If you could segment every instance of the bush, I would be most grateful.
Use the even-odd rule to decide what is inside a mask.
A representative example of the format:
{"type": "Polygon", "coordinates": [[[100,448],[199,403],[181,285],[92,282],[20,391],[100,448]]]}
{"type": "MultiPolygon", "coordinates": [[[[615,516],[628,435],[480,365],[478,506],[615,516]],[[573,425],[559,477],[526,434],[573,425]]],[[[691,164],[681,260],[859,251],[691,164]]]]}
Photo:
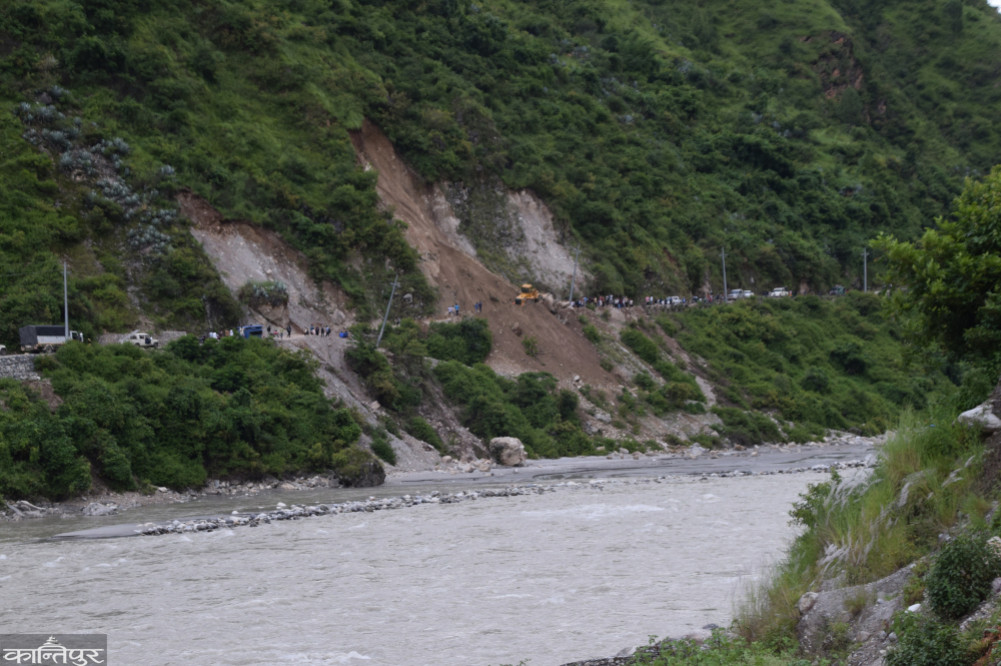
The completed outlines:
{"type": "Polygon", "coordinates": [[[390,443],[386,430],[383,428],[379,428],[372,434],[371,448],[374,454],[387,463],[391,465],[395,465],[397,460],[395,451],[390,443]]]}
{"type": "Polygon", "coordinates": [[[521,340],[524,351],[527,355],[533,358],[537,357],[539,353],[538,340],[533,336],[529,336],[521,340]]]}
{"type": "Polygon", "coordinates": [[[447,452],[444,444],[439,435],[427,421],[421,417],[415,415],[407,424],[405,429],[412,436],[422,441],[429,443],[440,453],[445,453],[447,452]]]}
{"type": "Polygon", "coordinates": [[[435,323],[431,325],[427,341],[428,355],[441,360],[455,360],[468,365],[483,362],[490,353],[492,346],[492,337],[487,320],[478,318],[466,318],[458,323],[435,323]]]}
{"type": "Polygon", "coordinates": [[[716,406],[712,411],[718,415],[724,423],[716,428],[720,435],[727,438],[735,445],[751,446],[767,442],[777,442],[784,441],[778,426],[767,415],[756,412],[749,412],[738,409],[716,406]]]}
{"type": "Polygon", "coordinates": [[[899,643],[887,653],[886,658],[886,666],[964,666],[971,662],[969,651],[963,645],[956,629],[927,617],[906,612],[894,625],[899,637],[899,643]]]}
{"type": "Polygon", "coordinates": [[[262,305],[279,306],[287,305],[289,297],[286,285],[279,281],[267,281],[261,282],[249,281],[239,288],[238,297],[240,302],[253,307],[258,307],[262,305]]]}
{"type": "Polygon", "coordinates": [[[630,328],[622,331],[620,338],[624,344],[625,344],[644,361],[651,365],[655,365],[660,359],[660,354],[656,344],[641,332],[635,329],[630,328]]]}
{"type": "Polygon", "coordinates": [[[989,595],[992,580],[1001,573],[1001,559],[987,543],[986,533],[978,531],[958,536],[946,544],[936,558],[926,578],[927,595],[934,612],[946,619],[958,619],[974,609],[989,595]]]}

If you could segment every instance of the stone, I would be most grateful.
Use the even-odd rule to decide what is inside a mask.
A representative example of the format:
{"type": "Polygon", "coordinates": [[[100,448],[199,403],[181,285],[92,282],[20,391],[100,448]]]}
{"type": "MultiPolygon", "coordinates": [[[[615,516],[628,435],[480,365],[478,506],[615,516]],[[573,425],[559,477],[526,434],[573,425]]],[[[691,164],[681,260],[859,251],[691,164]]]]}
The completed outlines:
{"type": "Polygon", "coordinates": [[[118,513],[118,506],[113,503],[104,504],[99,502],[92,502],[83,508],[83,514],[87,516],[101,516],[114,515],[118,513]]]}
{"type": "Polygon", "coordinates": [[[489,444],[490,453],[494,461],[499,465],[511,467],[519,467],[525,464],[527,457],[523,443],[518,438],[510,437],[496,437],[491,440],[489,444]]]}
{"type": "Polygon", "coordinates": [[[708,451],[708,450],[701,446],[697,444],[693,444],[689,449],[686,455],[687,458],[691,459],[695,459],[699,457],[708,451]]]}
{"type": "Polygon", "coordinates": [[[1001,430],[1001,419],[994,412],[990,402],[985,402],[975,407],[960,414],[956,419],[961,423],[968,426],[979,428],[982,435],[990,435],[1001,430]]]}
{"type": "Polygon", "coordinates": [[[812,609],[815,604],[819,594],[815,592],[807,592],[801,596],[798,602],[797,607],[800,613],[804,615],[812,609]]]}

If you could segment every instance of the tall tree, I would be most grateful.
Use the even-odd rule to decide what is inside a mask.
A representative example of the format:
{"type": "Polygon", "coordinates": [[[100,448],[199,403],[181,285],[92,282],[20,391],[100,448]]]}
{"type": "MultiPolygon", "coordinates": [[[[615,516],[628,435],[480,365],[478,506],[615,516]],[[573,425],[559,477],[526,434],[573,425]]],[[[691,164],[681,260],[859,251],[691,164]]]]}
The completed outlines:
{"type": "Polygon", "coordinates": [[[887,253],[889,261],[888,280],[897,287],[892,302],[897,311],[916,314],[916,332],[924,342],[940,342],[952,359],[964,360],[993,371],[1001,369],[1001,166],[995,166],[987,177],[979,181],[968,179],[949,216],[936,219],[936,228],[928,229],[917,242],[902,242],[891,236],[881,236],[876,243],[887,253]]]}

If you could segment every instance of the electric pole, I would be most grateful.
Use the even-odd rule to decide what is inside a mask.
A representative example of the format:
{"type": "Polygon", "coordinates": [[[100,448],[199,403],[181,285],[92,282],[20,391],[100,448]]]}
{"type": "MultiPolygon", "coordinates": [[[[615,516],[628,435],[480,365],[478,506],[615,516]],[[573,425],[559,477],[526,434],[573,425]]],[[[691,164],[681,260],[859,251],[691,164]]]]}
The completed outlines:
{"type": "Polygon", "coordinates": [[[863,250],[863,289],[864,293],[867,293],[867,248],[864,247],[863,250]]]}
{"type": "Polygon", "coordinates": [[[380,329],[376,344],[376,348],[378,348],[381,341],[389,314],[397,283],[398,276],[394,276],[394,281],[392,285],[391,292],[383,320],[380,329]]]}
{"type": "Polygon", "coordinates": [[[64,294],[64,339],[69,340],[70,333],[69,328],[68,301],[67,274],[67,266],[65,261],[63,262],[64,294]]]}
{"type": "Polygon", "coordinates": [[[578,260],[579,256],[580,248],[578,245],[575,252],[575,258],[571,282],[569,296],[569,300],[572,305],[573,299],[576,273],[578,260]]]}
{"type": "Polygon", "coordinates": [[[728,292],[727,289],[727,282],[725,264],[725,248],[722,248],[721,251],[722,266],[723,286],[723,294],[724,304],[726,301],[728,292]]]}

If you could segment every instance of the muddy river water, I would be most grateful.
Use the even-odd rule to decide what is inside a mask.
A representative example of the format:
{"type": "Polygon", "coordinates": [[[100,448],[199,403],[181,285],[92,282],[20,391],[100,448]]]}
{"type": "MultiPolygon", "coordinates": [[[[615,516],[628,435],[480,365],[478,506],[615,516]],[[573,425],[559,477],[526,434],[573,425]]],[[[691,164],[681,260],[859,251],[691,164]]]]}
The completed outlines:
{"type": "MultiPolygon", "coordinates": [[[[657,637],[698,633],[707,624],[727,625],[742,594],[779,558],[795,534],[787,512],[807,485],[829,478],[819,471],[722,477],[699,473],[721,471],[674,460],[657,465],[574,462],[555,467],[527,468],[505,476],[440,478],[430,474],[399,477],[380,489],[291,492],[245,497],[203,498],[190,504],[146,507],[103,518],[58,518],[0,524],[0,633],[107,633],[110,664],[344,664],[372,666],[502,665],[555,666],[579,659],[609,656],[657,637]],[[553,492],[318,517],[208,532],[122,538],[55,540],[59,533],[194,515],[269,510],[280,501],[290,505],[480,487],[504,483],[544,483],[557,486],[553,492]]],[[[729,460],[729,469],[758,465],[752,471],[779,470],[866,456],[864,448],[825,448],[789,458],[729,460]]]]}

